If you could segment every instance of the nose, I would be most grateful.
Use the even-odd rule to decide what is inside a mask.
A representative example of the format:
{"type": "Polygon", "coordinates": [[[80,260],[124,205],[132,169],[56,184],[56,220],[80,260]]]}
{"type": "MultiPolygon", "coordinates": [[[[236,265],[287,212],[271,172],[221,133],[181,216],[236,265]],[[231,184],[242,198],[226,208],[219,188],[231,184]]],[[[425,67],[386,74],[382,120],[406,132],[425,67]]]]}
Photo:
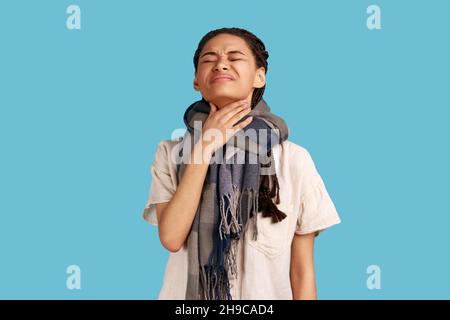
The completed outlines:
{"type": "Polygon", "coordinates": [[[217,71],[220,70],[227,70],[229,68],[226,62],[226,56],[219,56],[219,57],[216,64],[214,69],[217,71]]]}

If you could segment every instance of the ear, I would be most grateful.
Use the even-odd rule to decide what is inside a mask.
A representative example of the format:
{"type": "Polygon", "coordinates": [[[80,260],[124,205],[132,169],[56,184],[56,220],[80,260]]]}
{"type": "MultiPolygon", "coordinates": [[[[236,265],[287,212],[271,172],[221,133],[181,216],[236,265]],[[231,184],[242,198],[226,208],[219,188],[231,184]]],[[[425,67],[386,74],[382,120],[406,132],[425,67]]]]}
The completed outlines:
{"type": "Polygon", "coordinates": [[[199,91],[200,91],[200,89],[198,83],[196,73],[193,81],[193,86],[194,90],[199,91]]]}
{"type": "Polygon", "coordinates": [[[264,67],[259,67],[261,68],[257,69],[253,86],[256,88],[262,88],[266,84],[265,69],[264,67]]]}

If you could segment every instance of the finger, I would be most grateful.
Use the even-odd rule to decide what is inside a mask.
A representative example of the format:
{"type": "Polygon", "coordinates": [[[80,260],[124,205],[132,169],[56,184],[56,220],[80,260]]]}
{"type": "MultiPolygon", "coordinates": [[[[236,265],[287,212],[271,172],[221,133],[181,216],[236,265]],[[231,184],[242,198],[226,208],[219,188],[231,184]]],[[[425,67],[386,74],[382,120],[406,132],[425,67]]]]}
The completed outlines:
{"type": "Polygon", "coordinates": [[[235,129],[235,133],[236,132],[242,129],[251,123],[253,119],[253,117],[250,117],[246,119],[240,123],[234,126],[233,129],[235,129]]]}
{"type": "MultiPolygon", "coordinates": [[[[224,115],[221,115],[222,120],[226,123],[228,123],[230,120],[231,119],[241,112],[246,111],[251,111],[251,108],[246,104],[239,106],[234,108],[224,115]]],[[[234,124],[236,121],[232,123],[234,124]]]]}
{"type": "Polygon", "coordinates": [[[238,121],[239,121],[246,115],[250,112],[251,112],[251,108],[247,107],[243,109],[242,109],[234,114],[233,116],[229,118],[229,119],[226,123],[226,125],[231,126],[235,125],[238,121]]]}
{"type": "Polygon", "coordinates": [[[240,101],[236,101],[229,104],[220,109],[219,111],[221,115],[225,115],[239,107],[244,105],[245,103],[249,103],[245,100],[238,100],[240,101]]]}

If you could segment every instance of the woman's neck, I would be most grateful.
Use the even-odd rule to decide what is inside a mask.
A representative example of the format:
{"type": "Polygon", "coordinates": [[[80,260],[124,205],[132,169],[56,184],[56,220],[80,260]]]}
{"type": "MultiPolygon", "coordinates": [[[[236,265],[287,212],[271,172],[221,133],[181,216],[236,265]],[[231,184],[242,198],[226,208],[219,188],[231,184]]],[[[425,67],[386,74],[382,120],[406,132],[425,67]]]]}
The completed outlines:
{"type": "MultiPolygon", "coordinates": [[[[219,98],[212,101],[216,106],[220,109],[234,102],[239,101],[242,99],[237,99],[226,97],[222,97],[224,98],[219,98]]],[[[248,101],[249,105],[251,104],[251,95],[245,99],[248,101]]]]}

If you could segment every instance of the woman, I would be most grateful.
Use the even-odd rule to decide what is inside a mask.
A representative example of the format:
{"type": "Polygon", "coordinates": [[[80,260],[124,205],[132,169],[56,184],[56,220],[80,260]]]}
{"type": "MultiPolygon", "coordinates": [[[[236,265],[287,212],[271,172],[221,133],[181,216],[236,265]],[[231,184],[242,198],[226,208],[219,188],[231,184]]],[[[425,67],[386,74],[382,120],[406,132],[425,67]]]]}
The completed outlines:
{"type": "Polygon", "coordinates": [[[314,239],[323,230],[341,221],[310,156],[306,149],[288,140],[288,131],[285,121],[272,113],[262,97],[265,90],[268,54],[262,41],[246,30],[237,28],[222,28],[210,32],[201,39],[194,57],[195,76],[194,89],[201,92],[202,100],[193,103],[185,112],[184,119],[188,130],[181,141],[164,140],[159,143],[151,170],[153,180],[149,198],[144,211],[144,218],[158,227],[160,241],[170,254],[159,299],[317,299],[313,258],[314,239]],[[265,133],[258,136],[247,135],[252,130],[265,133]],[[257,162],[250,163],[250,156],[258,154],[257,162]],[[238,139],[245,134],[247,139],[238,139]],[[245,160],[238,164],[237,159],[245,160]]]}

